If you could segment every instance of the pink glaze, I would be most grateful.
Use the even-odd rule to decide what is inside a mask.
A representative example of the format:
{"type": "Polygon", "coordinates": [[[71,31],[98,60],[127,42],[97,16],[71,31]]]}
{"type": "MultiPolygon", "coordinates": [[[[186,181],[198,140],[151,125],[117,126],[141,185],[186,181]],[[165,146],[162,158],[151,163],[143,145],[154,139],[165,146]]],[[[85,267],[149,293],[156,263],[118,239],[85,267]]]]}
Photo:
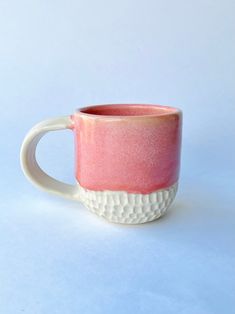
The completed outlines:
{"type": "Polygon", "coordinates": [[[180,161],[181,131],[182,116],[179,110],[171,107],[150,105],[104,105],[84,108],[77,111],[73,117],[74,124],[76,155],[76,178],[82,187],[92,190],[102,190],[125,191],[132,193],[139,193],[146,194],[172,185],[178,180],[180,161]]]}

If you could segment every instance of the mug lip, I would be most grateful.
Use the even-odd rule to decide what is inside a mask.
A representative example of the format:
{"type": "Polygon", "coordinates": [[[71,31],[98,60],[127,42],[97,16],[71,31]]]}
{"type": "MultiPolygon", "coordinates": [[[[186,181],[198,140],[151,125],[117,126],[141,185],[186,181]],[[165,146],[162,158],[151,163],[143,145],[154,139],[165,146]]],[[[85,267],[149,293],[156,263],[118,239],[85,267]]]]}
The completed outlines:
{"type": "Polygon", "coordinates": [[[75,114],[78,114],[85,117],[89,117],[99,119],[105,118],[110,119],[129,119],[144,118],[171,117],[176,115],[181,116],[182,114],[182,110],[176,107],[165,105],[149,103],[112,103],[107,104],[101,104],[91,105],[79,108],[76,109],[75,114]],[[111,108],[109,107],[118,108],[122,107],[124,108],[128,107],[128,108],[132,107],[145,108],[150,108],[155,109],[157,108],[162,109],[162,113],[141,114],[139,115],[113,115],[97,114],[86,112],[90,109],[103,108],[111,108]]]}

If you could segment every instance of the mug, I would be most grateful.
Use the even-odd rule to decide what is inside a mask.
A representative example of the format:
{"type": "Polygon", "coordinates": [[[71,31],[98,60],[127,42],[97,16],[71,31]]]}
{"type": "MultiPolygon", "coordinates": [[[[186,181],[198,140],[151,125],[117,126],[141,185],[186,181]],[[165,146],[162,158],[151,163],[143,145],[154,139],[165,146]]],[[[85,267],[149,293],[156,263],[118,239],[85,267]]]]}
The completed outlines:
{"type": "Polygon", "coordinates": [[[181,110],[168,106],[136,104],[112,104],[85,107],[77,110],[73,115],[46,120],[34,126],[25,137],[21,150],[21,166],[26,177],[39,187],[45,190],[83,203],[88,209],[112,222],[130,224],[136,224],[148,222],[156,219],[164,214],[174,199],[177,191],[180,163],[182,116],[181,110]],[[75,170],[76,184],[72,185],[61,182],[46,174],[39,166],[35,157],[36,146],[42,136],[49,131],[63,130],[68,129],[73,131],[75,138],[75,170]]]}

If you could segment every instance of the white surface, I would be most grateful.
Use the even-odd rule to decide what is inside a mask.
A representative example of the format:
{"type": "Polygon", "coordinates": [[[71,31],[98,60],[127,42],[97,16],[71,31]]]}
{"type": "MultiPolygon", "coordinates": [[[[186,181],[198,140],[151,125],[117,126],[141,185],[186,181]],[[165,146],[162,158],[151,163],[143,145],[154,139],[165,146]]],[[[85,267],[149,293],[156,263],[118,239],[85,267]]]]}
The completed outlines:
{"type": "Polygon", "coordinates": [[[1,295],[0,303],[2,313],[43,313],[47,312],[62,313],[127,313],[131,311],[138,313],[155,313],[157,309],[162,313],[231,313],[234,305],[234,211],[232,199],[228,192],[221,193],[218,182],[213,183],[213,188],[209,189],[207,184],[190,180],[182,182],[178,197],[171,211],[161,219],[155,222],[138,226],[124,226],[107,223],[74,202],[64,201],[38,192],[22,181],[22,186],[13,198],[10,194],[1,204],[1,253],[0,257],[1,295]]]}
{"type": "Polygon", "coordinates": [[[27,179],[33,184],[49,193],[53,193],[69,199],[74,199],[75,193],[77,199],[77,185],[73,185],[65,183],[61,181],[57,180],[43,171],[37,161],[36,154],[37,146],[41,138],[47,133],[51,131],[54,131],[70,129],[72,128],[73,123],[69,115],[63,117],[59,117],[42,121],[31,128],[26,135],[21,146],[20,157],[21,164],[21,168],[27,179]]]}
{"type": "Polygon", "coordinates": [[[177,191],[178,183],[176,183],[165,189],[160,189],[148,194],[133,193],[129,193],[125,191],[111,191],[107,190],[103,191],[94,191],[84,188],[78,183],[77,184],[78,188],[77,197],[90,211],[106,219],[110,222],[128,224],[139,224],[149,222],[159,218],[164,215],[174,199],[177,191]]]}
{"type": "MultiPolygon", "coordinates": [[[[235,230],[234,155],[235,118],[234,67],[234,1],[133,1],[129,0],[111,1],[20,1],[0,1],[0,104],[1,108],[0,143],[0,313],[7,314],[25,313],[34,314],[158,313],[209,314],[233,313],[235,306],[235,253],[234,246],[235,230]],[[149,224],[138,226],[124,226],[109,224],[74,202],[60,199],[39,191],[29,184],[20,171],[19,152],[21,143],[27,131],[36,123],[44,119],[72,113],[76,107],[97,103],[135,102],[168,104],[182,108],[184,113],[183,146],[181,178],[178,193],[172,209],[164,218],[149,224]]],[[[70,132],[56,132],[43,138],[38,151],[39,162],[48,173],[69,183],[73,183],[73,140],[70,132]]]]}

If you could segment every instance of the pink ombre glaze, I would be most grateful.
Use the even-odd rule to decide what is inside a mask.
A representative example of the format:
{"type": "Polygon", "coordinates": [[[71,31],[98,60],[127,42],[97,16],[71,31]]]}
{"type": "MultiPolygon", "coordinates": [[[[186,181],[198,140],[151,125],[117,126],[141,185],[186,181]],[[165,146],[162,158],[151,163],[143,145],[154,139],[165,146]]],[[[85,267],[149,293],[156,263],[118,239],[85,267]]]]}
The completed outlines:
{"type": "Polygon", "coordinates": [[[83,108],[79,110],[72,116],[74,124],[76,155],[76,177],[81,186],[88,189],[97,191],[102,190],[125,191],[132,193],[140,193],[145,194],[171,186],[178,180],[180,162],[181,128],[182,116],[179,110],[171,107],[150,105],[103,105],[98,106],[83,108]]]}

